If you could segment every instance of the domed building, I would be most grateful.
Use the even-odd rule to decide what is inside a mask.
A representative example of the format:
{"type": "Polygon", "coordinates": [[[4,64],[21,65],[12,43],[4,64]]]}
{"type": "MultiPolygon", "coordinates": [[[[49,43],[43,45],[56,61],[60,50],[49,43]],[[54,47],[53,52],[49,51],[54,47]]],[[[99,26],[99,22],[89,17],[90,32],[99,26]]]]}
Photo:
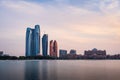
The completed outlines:
{"type": "Polygon", "coordinates": [[[94,48],[91,50],[86,51],[85,50],[84,55],[89,56],[106,56],[106,50],[99,50],[95,48],[94,48]]]}
{"type": "Polygon", "coordinates": [[[94,52],[98,50],[95,48],[93,48],[92,51],[94,51],[94,52]]]}

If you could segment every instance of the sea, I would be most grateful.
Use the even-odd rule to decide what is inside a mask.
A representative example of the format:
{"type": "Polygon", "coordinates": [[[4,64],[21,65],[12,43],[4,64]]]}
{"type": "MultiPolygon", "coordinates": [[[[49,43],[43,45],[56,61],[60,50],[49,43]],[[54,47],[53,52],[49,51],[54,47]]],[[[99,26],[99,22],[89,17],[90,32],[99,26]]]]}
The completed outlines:
{"type": "Polygon", "coordinates": [[[0,60],[0,80],[120,80],[120,60],[0,60]]]}

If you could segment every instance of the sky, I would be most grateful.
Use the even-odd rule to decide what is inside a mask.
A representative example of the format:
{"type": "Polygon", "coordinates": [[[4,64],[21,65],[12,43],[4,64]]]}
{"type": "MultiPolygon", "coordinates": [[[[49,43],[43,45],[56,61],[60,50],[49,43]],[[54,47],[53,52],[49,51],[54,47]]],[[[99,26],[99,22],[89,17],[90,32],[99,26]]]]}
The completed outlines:
{"type": "Polygon", "coordinates": [[[49,42],[51,40],[57,40],[59,49],[63,49],[68,50],[68,54],[71,48],[77,50],[78,55],[79,54],[84,54],[84,50],[90,50],[94,48],[96,48],[99,50],[106,50],[108,55],[109,54],[120,54],[120,4],[120,0],[0,0],[0,50],[11,55],[20,56],[26,55],[25,54],[25,42],[26,28],[29,27],[34,28],[35,24],[39,24],[41,29],[41,38],[44,33],[48,34],[49,38],[49,42]]]}

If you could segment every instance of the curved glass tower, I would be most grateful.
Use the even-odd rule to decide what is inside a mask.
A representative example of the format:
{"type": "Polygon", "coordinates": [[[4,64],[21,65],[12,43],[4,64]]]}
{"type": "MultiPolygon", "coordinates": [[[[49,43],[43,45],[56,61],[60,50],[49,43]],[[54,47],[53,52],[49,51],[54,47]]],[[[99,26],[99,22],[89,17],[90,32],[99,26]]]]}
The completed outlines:
{"type": "Polygon", "coordinates": [[[35,29],[29,28],[27,28],[26,33],[26,56],[35,56],[39,55],[40,51],[40,26],[39,25],[35,25],[35,29]]]}
{"type": "Polygon", "coordinates": [[[49,50],[50,56],[53,56],[53,40],[52,41],[51,39],[50,44],[49,50]]]}
{"type": "Polygon", "coordinates": [[[35,56],[39,54],[40,52],[40,29],[39,25],[35,25],[35,29],[33,30],[35,30],[34,35],[34,47],[35,49],[34,50],[35,56]]]}
{"type": "Polygon", "coordinates": [[[54,45],[53,49],[54,53],[54,56],[57,57],[58,47],[56,39],[53,44],[54,45]]]}
{"type": "Polygon", "coordinates": [[[46,34],[44,34],[42,38],[42,50],[43,56],[47,56],[48,54],[48,35],[46,34]]]}
{"type": "Polygon", "coordinates": [[[55,57],[59,56],[57,55],[58,53],[58,48],[57,41],[55,40],[53,41],[52,39],[50,42],[50,56],[55,57]]]}
{"type": "Polygon", "coordinates": [[[31,28],[27,28],[26,33],[26,56],[31,56],[31,40],[32,36],[31,35],[32,33],[31,28]]]}

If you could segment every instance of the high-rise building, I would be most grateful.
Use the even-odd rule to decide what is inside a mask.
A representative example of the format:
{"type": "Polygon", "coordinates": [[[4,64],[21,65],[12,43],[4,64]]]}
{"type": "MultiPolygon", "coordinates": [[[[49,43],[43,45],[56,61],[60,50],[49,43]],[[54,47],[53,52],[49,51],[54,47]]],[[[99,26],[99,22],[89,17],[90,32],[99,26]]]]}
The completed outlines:
{"type": "Polygon", "coordinates": [[[53,51],[54,55],[53,53],[54,57],[57,57],[58,51],[58,47],[56,39],[53,44],[53,51]]]}
{"type": "Polygon", "coordinates": [[[53,40],[52,41],[51,39],[50,44],[49,50],[50,56],[53,56],[53,40]]]}
{"type": "Polygon", "coordinates": [[[48,51],[48,35],[46,34],[44,34],[42,38],[42,50],[43,56],[47,56],[48,54],[47,55],[48,51]]]}
{"type": "Polygon", "coordinates": [[[55,40],[53,41],[52,39],[50,42],[50,56],[55,57],[59,56],[57,55],[58,53],[58,48],[57,41],[55,40]]]}
{"type": "Polygon", "coordinates": [[[29,28],[27,28],[26,33],[26,56],[37,56],[40,52],[40,26],[39,25],[35,25],[35,29],[29,28]]]}

